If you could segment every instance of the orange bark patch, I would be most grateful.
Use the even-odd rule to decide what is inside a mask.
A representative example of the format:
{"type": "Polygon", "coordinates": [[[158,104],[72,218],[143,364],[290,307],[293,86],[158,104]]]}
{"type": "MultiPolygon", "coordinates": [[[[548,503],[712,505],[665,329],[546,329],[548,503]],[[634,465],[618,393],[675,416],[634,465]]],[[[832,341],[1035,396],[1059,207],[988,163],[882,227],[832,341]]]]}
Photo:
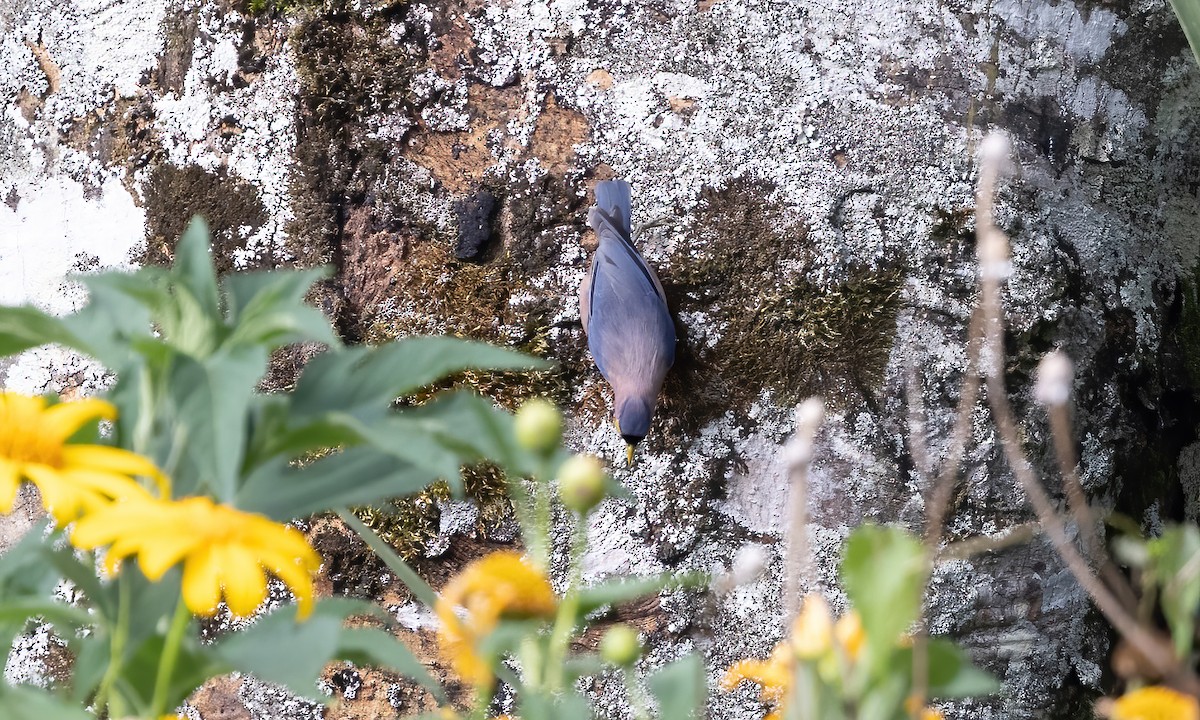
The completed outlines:
{"type": "Polygon", "coordinates": [[[521,102],[519,91],[514,88],[498,89],[473,83],[468,89],[468,109],[473,119],[469,130],[450,133],[436,132],[423,127],[412,135],[411,142],[404,153],[410,159],[431,171],[435,178],[453,192],[461,193],[478,184],[487,168],[493,164],[494,158],[488,143],[489,134],[503,125],[520,110],[521,102]]]}
{"type": "Polygon", "coordinates": [[[598,88],[604,90],[610,89],[614,81],[610,72],[602,68],[597,68],[589,73],[585,78],[585,82],[598,88]]]}
{"type": "Polygon", "coordinates": [[[588,140],[590,128],[585,117],[577,111],[559,107],[551,95],[547,100],[546,108],[539,117],[531,140],[529,154],[539,159],[544,166],[555,172],[564,172],[575,157],[574,146],[588,140]]]}

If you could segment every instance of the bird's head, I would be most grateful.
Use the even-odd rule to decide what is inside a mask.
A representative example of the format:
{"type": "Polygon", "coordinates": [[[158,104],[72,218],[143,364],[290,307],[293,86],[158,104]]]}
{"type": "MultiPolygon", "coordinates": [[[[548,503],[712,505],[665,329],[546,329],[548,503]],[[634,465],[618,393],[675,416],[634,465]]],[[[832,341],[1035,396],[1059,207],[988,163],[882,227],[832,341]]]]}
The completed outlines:
{"type": "Polygon", "coordinates": [[[617,429],[627,444],[627,463],[632,464],[634,448],[646,435],[649,430],[654,403],[636,395],[617,398],[614,420],[617,429]]]}

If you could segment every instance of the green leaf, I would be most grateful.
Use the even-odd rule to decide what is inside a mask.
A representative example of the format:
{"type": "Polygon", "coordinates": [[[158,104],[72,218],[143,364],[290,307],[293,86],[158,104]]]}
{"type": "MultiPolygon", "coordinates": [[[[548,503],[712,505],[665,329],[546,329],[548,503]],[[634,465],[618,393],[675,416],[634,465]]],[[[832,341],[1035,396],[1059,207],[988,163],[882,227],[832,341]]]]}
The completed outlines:
{"type": "Polygon", "coordinates": [[[671,663],[656,671],[646,679],[650,691],[657,701],[661,720],[686,720],[697,716],[704,702],[705,684],[703,663],[698,655],[690,654],[671,663]]]}
{"type": "Polygon", "coordinates": [[[546,362],[513,351],[451,337],[414,337],[376,348],[356,348],[323,354],[310,361],[299,379],[293,398],[293,416],[300,419],[336,410],[358,413],[365,409],[385,410],[395,398],[425,387],[452,374],[466,370],[533,370],[547,367],[546,362]]]}
{"type": "Polygon", "coordinates": [[[1191,652],[1195,630],[1195,618],[1200,606],[1200,529],[1192,525],[1176,525],[1166,529],[1161,537],[1148,541],[1147,546],[1153,563],[1153,574],[1161,589],[1160,603],[1169,625],[1177,655],[1182,658],[1191,652]]]}
{"type": "MultiPolygon", "coordinates": [[[[1000,689],[1000,685],[996,679],[973,665],[965,651],[950,640],[930,637],[927,642],[928,682],[927,694],[932,698],[946,699],[950,698],[979,697],[997,693],[1000,689]]],[[[912,657],[912,649],[903,649],[903,657],[907,658],[901,666],[911,667],[912,657]]]]}
{"type": "Polygon", "coordinates": [[[130,561],[123,564],[119,578],[106,588],[113,594],[113,603],[117,602],[117,597],[121,590],[121,583],[126,583],[129,600],[129,617],[136,620],[129,624],[126,654],[131,654],[151,637],[158,634],[160,626],[165,626],[174,613],[180,594],[182,572],[178,567],[172,568],[157,582],[152,582],[146,578],[136,563],[130,561]]]}
{"type": "Polygon", "coordinates": [[[10,686],[0,683],[0,716],[7,720],[95,720],[94,716],[84,710],[79,706],[43,690],[27,686],[10,686]]]}
{"type": "Polygon", "coordinates": [[[278,459],[265,463],[254,471],[239,491],[234,503],[236,507],[283,521],[345,506],[365,504],[420,491],[439,478],[428,469],[416,467],[373,449],[359,447],[339,452],[298,468],[289,466],[285,460],[278,459]]]}
{"type": "Polygon", "coordinates": [[[232,668],[253,674],[261,680],[282,685],[299,696],[316,700],[322,699],[315,684],[327,662],[333,659],[338,645],[342,621],[341,617],[316,612],[304,622],[298,624],[293,613],[284,608],[262,618],[245,630],[231,634],[214,645],[212,650],[218,658],[232,668]]]}
{"type": "Polygon", "coordinates": [[[326,267],[302,271],[268,271],[230,274],[223,280],[227,293],[229,318],[234,328],[226,342],[230,344],[247,343],[263,344],[273,348],[293,342],[316,341],[335,346],[340,344],[327,318],[318,310],[304,303],[304,295],[315,281],[328,274],[326,267]]]}
{"type": "Polygon", "coordinates": [[[512,416],[493,405],[490,400],[469,391],[444,393],[428,404],[386,416],[367,423],[345,414],[336,415],[340,425],[363,442],[400,459],[435,472],[440,478],[452,481],[458,479],[460,467],[484,460],[496,462],[514,475],[530,475],[537,466],[537,458],[516,444],[512,416]]]}
{"type": "Polygon", "coordinates": [[[28,349],[47,344],[58,344],[88,352],[88,346],[60,319],[31,306],[0,307],[0,356],[12,355],[28,349]]]}
{"type": "Polygon", "coordinates": [[[397,422],[406,425],[415,433],[418,426],[424,429],[425,437],[421,442],[430,442],[458,454],[461,463],[468,464],[485,459],[498,463],[512,475],[530,475],[539,467],[537,458],[516,443],[513,416],[495,406],[490,400],[470,391],[442,393],[434,402],[404,411],[397,422]]]}
{"type": "Polygon", "coordinates": [[[176,245],[174,263],[171,272],[188,291],[200,308],[214,323],[219,321],[221,317],[217,280],[211,256],[210,243],[210,234],[207,222],[200,215],[193,217],[176,245]]]}
{"type": "Polygon", "coordinates": [[[88,641],[79,643],[79,649],[76,654],[71,674],[71,698],[81,706],[93,695],[109,665],[110,658],[109,636],[105,633],[99,633],[90,637],[88,641]]]}
{"type": "Polygon", "coordinates": [[[0,625],[20,625],[33,618],[39,618],[61,629],[86,627],[95,621],[85,610],[51,600],[35,600],[31,599],[15,600],[0,600],[0,625]]]}
{"type": "Polygon", "coordinates": [[[51,596],[54,587],[58,581],[59,575],[54,566],[46,561],[47,552],[53,552],[47,547],[48,541],[45,535],[46,523],[38,523],[28,530],[22,538],[0,556],[0,597],[9,602],[26,601],[40,601],[51,596]]]}
{"type": "Polygon", "coordinates": [[[555,695],[548,695],[529,689],[522,693],[518,704],[519,708],[518,715],[522,720],[586,720],[593,717],[587,701],[572,689],[555,695]]]}
{"type": "Polygon", "coordinates": [[[899,528],[866,524],[854,530],[847,543],[840,570],[846,592],[861,617],[868,644],[868,652],[877,669],[886,662],[902,635],[919,616],[927,574],[927,566],[923,546],[913,535],[899,528]]]}
{"type": "Polygon", "coordinates": [[[579,594],[580,615],[586,615],[606,606],[620,605],[650,595],[656,594],[672,584],[673,578],[667,575],[662,575],[646,578],[621,578],[606,580],[581,590],[579,594]]]}
{"type": "Polygon", "coordinates": [[[445,694],[442,688],[407,646],[390,634],[378,628],[357,627],[342,629],[336,652],[337,657],[360,666],[366,665],[390,669],[406,677],[416,681],[429,690],[439,701],[445,701],[445,694]]]}
{"type": "Polygon", "coordinates": [[[183,467],[187,472],[174,471],[178,494],[191,494],[207,487],[219,501],[228,502],[235,496],[246,437],[245,423],[250,399],[266,367],[267,355],[263,347],[242,346],[218,353],[201,362],[186,356],[179,357],[171,377],[171,391],[178,394],[174,430],[186,443],[183,467]]]}
{"type": "Polygon", "coordinates": [[[575,654],[565,662],[565,674],[568,681],[572,683],[580,677],[600,675],[612,666],[605,663],[599,655],[595,653],[575,654]]]}
{"type": "Polygon", "coordinates": [[[1195,0],[1171,0],[1171,5],[1184,31],[1195,58],[1200,62],[1200,4],[1195,0]]]}
{"type": "Polygon", "coordinates": [[[645,578],[620,578],[604,581],[581,590],[579,596],[579,605],[580,615],[586,615],[603,607],[625,603],[671,588],[701,588],[710,584],[711,578],[707,573],[686,573],[674,575],[662,575],[645,578]]]}
{"type": "Polygon", "coordinates": [[[152,340],[152,316],[171,304],[170,296],[166,289],[165,276],[161,268],[145,267],[135,273],[111,272],[83,275],[75,278],[88,288],[89,303],[77,313],[63,318],[63,325],[87,344],[89,354],[120,375],[135,358],[136,343],[152,340]]]}
{"type": "Polygon", "coordinates": [[[885,674],[870,686],[859,702],[856,720],[906,720],[910,717],[904,707],[904,702],[908,694],[912,679],[906,673],[893,671],[885,674]]]}
{"type": "MultiPolygon", "coordinates": [[[[210,677],[226,674],[234,669],[218,659],[199,644],[195,637],[194,620],[179,650],[174,671],[168,685],[165,706],[174,709],[210,677]]],[[[124,699],[136,707],[148,707],[151,703],[165,641],[165,636],[156,634],[141,642],[122,669],[122,682],[118,686],[124,699]]]]}
{"type": "Polygon", "coordinates": [[[353,614],[381,615],[378,609],[366,603],[341,599],[317,601],[311,616],[302,622],[296,620],[296,605],[286,606],[260,618],[247,629],[229,635],[211,646],[211,652],[223,663],[234,669],[253,674],[261,680],[282,685],[298,695],[318,701],[327,700],[320,695],[315,683],[326,665],[336,659],[390,668],[425,685],[439,698],[444,697],[440,688],[425,669],[400,642],[383,631],[364,628],[342,628],[345,618],[353,614]]]}

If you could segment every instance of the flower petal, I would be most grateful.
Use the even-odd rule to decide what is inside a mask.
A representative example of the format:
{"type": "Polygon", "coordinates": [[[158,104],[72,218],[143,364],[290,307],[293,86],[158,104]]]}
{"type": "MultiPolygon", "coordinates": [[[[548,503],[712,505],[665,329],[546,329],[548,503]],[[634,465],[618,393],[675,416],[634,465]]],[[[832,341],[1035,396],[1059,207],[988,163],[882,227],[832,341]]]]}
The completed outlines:
{"type": "Polygon", "coordinates": [[[237,545],[227,545],[219,548],[224,595],[231,612],[237,617],[248,617],[253,615],[267,595],[267,585],[265,576],[257,558],[244,547],[237,545]]]}
{"type": "Polygon", "coordinates": [[[64,465],[131,476],[142,476],[154,479],[161,487],[166,478],[153,462],[142,456],[123,449],[99,445],[67,445],[62,448],[62,456],[64,465]]]}
{"type": "Polygon", "coordinates": [[[311,569],[307,563],[293,562],[285,562],[267,565],[271,572],[284,582],[297,600],[298,608],[297,618],[303,620],[310,614],[313,606],[314,587],[313,576],[315,569],[311,569]]]}
{"type": "Polygon", "coordinates": [[[68,483],[76,486],[82,490],[87,490],[109,498],[126,498],[132,496],[150,497],[145,489],[139,484],[125,475],[86,468],[72,468],[68,467],[60,471],[60,476],[68,483]]]}
{"type": "Polygon", "coordinates": [[[171,517],[164,517],[163,507],[158,503],[152,501],[144,502],[132,500],[109,505],[79,520],[71,535],[71,543],[82,549],[92,549],[111,542],[120,537],[128,538],[152,534],[152,530],[165,521],[171,521],[171,517]]]}
{"type": "Polygon", "coordinates": [[[116,408],[109,402],[96,398],[86,398],[78,400],[58,403],[41,413],[43,423],[42,432],[47,433],[59,443],[64,442],[85,424],[93,419],[100,418],[111,420],[117,416],[116,408]]]}
{"type": "Polygon", "coordinates": [[[219,565],[212,547],[205,547],[189,555],[185,561],[182,582],[182,595],[188,608],[197,615],[210,616],[215,613],[220,600],[219,565]]]}
{"type": "Polygon", "coordinates": [[[33,463],[25,465],[25,474],[40,490],[43,502],[59,526],[64,526],[75,520],[83,510],[102,504],[103,498],[94,492],[65,480],[61,473],[47,466],[33,463]]]}
{"type": "Polygon", "coordinates": [[[169,568],[177,563],[187,555],[195,551],[198,541],[196,537],[188,533],[162,534],[152,542],[143,544],[138,555],[138,561],[144,575],[153,582],[157,582],[166,572],[169,568]]]}

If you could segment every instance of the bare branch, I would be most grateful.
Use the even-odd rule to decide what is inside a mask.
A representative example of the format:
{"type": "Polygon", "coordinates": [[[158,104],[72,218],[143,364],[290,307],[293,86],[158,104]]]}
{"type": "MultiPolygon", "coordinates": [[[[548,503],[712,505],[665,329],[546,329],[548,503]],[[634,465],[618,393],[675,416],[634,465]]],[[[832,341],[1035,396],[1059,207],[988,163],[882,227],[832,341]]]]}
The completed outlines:
{"type": "Polygon", "coordinates": [[[787,552],[784,594],[786,599],[787,619],[789,624],[797,617],[804,588],[811,580],[812,557],[808,542],[808,474],[813,454],[813,443],[816,432],[824,417],[824,404],[820,398],[812,397],[796,408],[796,432],[785,448],[784,455],[788,467],[789,487],[789,519],[787,529],[787,552]]]}
{"type": "Polygon", "coordinates": [[[1110,590],[1097,577],[1071,541],[1062,518],[1054,507],[1050,498],[1035,476],[1021,445],[1003,376],[1004,351],[1001,282],[1008,274],[1010,267],[1008,238],[995,226],[993,212],[994,188],[1001,156],[994,154],[983,159],[977,195],[977,250],[980,268],[981,298],[985,332],[984,370],[988,393],[988,400],[1006,458],[1055,549],[1076,579],[1109,621],[1126,640],[1175,686],[1193,694],[1200,694],[1200,679],[1180,664],[1170,647],[1137,622],[1110,590]]]}

